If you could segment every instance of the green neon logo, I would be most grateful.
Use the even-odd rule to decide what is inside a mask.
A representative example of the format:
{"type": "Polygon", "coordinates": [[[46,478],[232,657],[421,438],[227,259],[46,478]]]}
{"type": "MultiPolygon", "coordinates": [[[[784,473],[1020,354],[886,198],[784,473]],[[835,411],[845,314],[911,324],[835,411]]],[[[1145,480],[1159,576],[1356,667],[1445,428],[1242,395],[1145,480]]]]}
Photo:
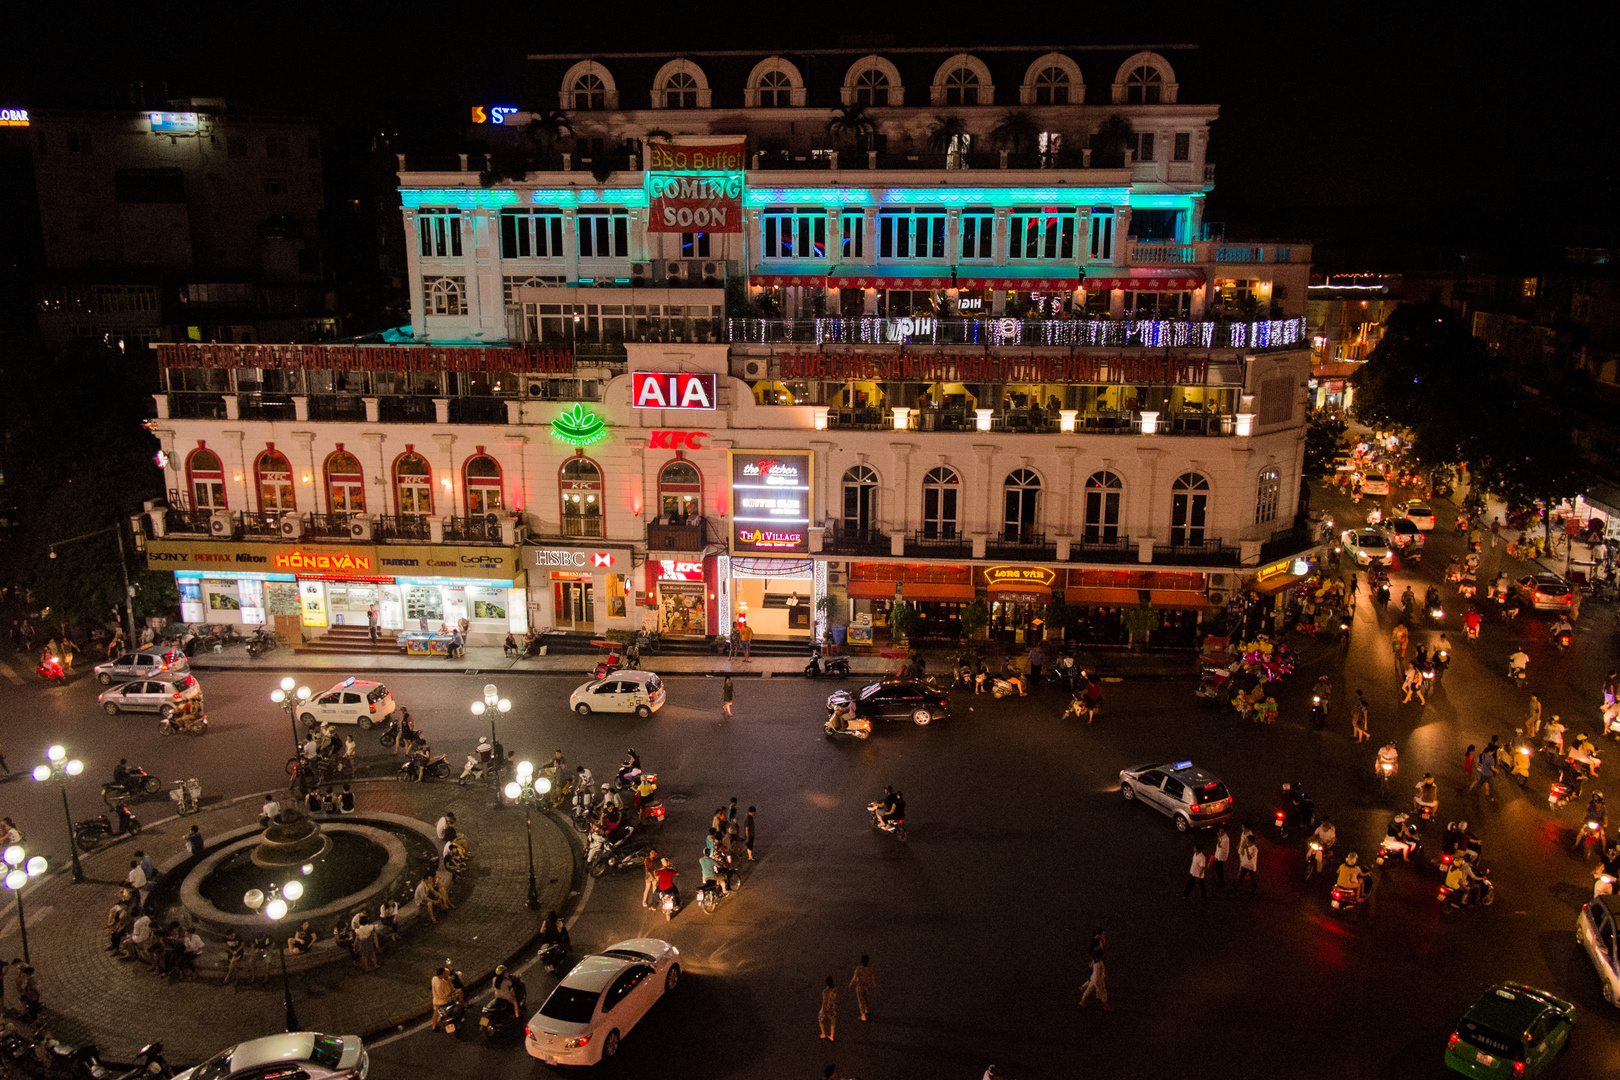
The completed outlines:
{"type": "Polygon", "coordinates": [[[555,438],[569,445],[584,446],[598,442],[607,437],[606,423],[600,416],[583,408],[577,403],[570,409],[566,410],[550,423],[555,438]]]}

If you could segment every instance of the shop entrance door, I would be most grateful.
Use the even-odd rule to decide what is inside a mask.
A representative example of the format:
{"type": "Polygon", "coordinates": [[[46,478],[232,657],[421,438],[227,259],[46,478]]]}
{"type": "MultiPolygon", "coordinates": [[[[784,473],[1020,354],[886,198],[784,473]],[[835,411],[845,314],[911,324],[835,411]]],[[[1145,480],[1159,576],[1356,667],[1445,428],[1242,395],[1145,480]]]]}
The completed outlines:
{"type": "Polygon", "coordinates": [[[564,581],[556,583],[555,594],[555,625],[579,629],[594,629],[595,621],[592,581],[564,581]]]}

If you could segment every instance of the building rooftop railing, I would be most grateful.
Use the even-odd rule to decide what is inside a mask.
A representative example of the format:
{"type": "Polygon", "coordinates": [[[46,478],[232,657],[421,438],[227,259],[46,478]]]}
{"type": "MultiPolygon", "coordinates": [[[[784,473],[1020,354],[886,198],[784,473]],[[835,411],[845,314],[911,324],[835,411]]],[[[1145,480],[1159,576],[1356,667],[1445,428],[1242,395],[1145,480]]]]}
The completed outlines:
{"type": "Polygon", "coordinates": [[[828,318],[802,319],[727,319],[727,336],[732,343],[880,344],[933,344],[937,345],[1178,348],[1256,350],[1301,347],[1306,340],[1304,317],[1255,321],[1139,319],[1115,320],[1090,319],[932,318],[828,318]]]}

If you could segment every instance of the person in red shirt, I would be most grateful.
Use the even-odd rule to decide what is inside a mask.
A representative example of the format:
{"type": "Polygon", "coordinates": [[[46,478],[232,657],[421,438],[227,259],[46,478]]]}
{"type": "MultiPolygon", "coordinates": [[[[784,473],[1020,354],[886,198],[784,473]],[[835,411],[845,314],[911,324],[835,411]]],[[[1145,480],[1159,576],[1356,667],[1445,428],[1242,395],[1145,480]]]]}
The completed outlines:
{"type": "Polygon", "coordinates": [[[1472,640],[1478,637],[1481,621],[1481,617],[1478,612],[1474,610],[1470,610],[1464,619],[1466,632],[1472,640]]]}
{"type": "Polygon", "coordinates": [[[679,875],[679,871],[675,870],[672,863],[669,859],[665,858],[660,860],[660,867],[656,873],[656,881],[657,889],[660,894],[668,893],[674,898],[676,906],[679,907],[679,896],[677,887],[674,879],[679,875]]]}

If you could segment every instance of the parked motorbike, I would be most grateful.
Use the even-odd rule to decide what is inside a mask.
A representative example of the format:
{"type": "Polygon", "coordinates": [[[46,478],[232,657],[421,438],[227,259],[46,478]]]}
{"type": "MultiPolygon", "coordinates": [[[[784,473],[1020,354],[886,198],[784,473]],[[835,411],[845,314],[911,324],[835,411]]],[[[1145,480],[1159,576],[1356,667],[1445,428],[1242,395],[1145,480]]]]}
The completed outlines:
{"type": "Polygon", "coordinates": [[[401,765],[396,778],[402,782],[424,780],[428,778],[447,779],[451,776],[451,768],[444,754],[433,754],[430,748],[421,748],[412,752],[401,765]]]}
{"type": "Polygon", "coordinates": [[[588,786],[576,787],[571,804],[571,816],[577,830],[585,833],[591,819],[595,814],[597,806],[594,793],[588,786]]]}
{"type": "Polygon", "coordinates": [[[81,851],[90,852],[103,842],[116,836],[140,834],[141,826],[140,822],[127,807],[120,805],[116,809],[112,818],[105,814],[73,824],[74,842],[81,851]]]}
{"type": "Polygon", "coordinates": [[[40,677],[48,682],[57,681],[66,681],[66,672],[59,658],[54,656],[43,656],[36,668],[36,672],[40,677]]]}
{"type": "Polygon", "coordinates": [[[100,1059],[98,1047],[89,1043],[76,1048],[62,1043],[46,1032],[33,1049],[35,1058],[50,1075],[70,1075],[92,1080],[103,1080],[108,1074],[100,1059]]]}
{"type": "Polygon", "coordinates": [[[201,785],[197,778],[174,781],[175,786],[169,790],[169,797],[175,802],[177,813],[183,816],[195,813],[200,809],[201,785]]]}
{"type": "Polygon", "coordinates": [[[844,657],[824,658],[820,647],[814,647],[811,653],[811,658],[803,670],[806,677],[813,678],[825,675],[837,678],[848,678],[851,673],[848,659],[844,657]]]}
{"type": "Polygon", "coordinates": [[[872,815],[872,823],[873,827],[885,832],[892,834],[902,843],[906,841],[906,831],[903,817],[890,821],[884,819],[881,803],[872,802],[867,806],[872,815]]]}
{"type": "Polygon", "coordinates": [[[640,866],[645,854],[638,843],[632,845],[631,838],[636,829],[627,828],[617,841],[609,841],[599,833],[592,833],[589,839],[586,856],[586,868],[596,877],[603,877],[610,871],[640,866]]]}
{"type": "Polygon", "coordinates": [[[458,785],[464,786],[470,781],[483,781],[489,777],[493,769],[493,762],[484,760],[479,754],[473,753],[468,755],[463,769],[458,779],[458,785]]]}

